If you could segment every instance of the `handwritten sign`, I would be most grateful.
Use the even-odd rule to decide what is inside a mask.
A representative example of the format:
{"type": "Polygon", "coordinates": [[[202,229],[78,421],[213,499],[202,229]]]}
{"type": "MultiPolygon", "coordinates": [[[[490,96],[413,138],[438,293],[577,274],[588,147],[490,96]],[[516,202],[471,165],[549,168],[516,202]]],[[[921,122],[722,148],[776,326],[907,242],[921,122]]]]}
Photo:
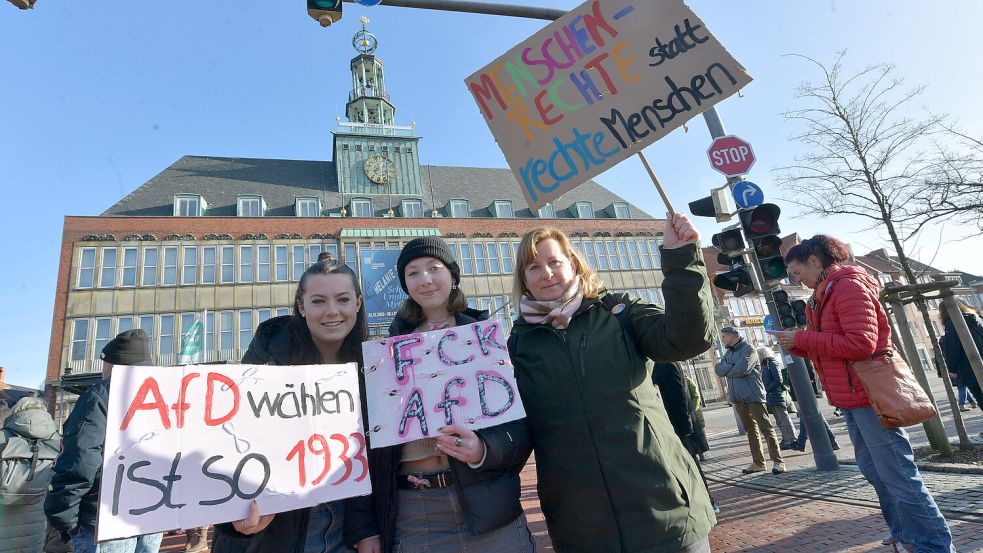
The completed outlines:
{"type": "Polygon", "coordinates": [[[191,528],[245,518],[250,500],[257,500],[262,514],[281,512],[371,492],[356,365],[283,366],[211,365],[176,367],[114,367],[110,394],[97,532],[99,541],[174,529],[191,528]]]}
{"type": "Polygon", "coordinates": [[[408,296],[400,286],[396,267],[400,251],[399,249],[362,249],[360,258],[363,289],[365,296],[365,305],[366,313],[369,324],[389,324],[393,319],[408,296]]]}
{"type": "Polygon", "coordinates": [[[646,147],[751,82],[743,67],[735,61],[682,0],[589,0],[516,46],[465,81],[509,163],[531,208],[535,210],[646,147]]]}
{"type": "Polygon", "coordinates": [[[437,429],[447,424],[460,424],[472,429],[479,429],[522,418],[525,414],[517,389],[501,326],[497,319],[437,331],[411,334],[363,343],[366,394],[372,447],[377,448],[437,435],[437,429]]]}

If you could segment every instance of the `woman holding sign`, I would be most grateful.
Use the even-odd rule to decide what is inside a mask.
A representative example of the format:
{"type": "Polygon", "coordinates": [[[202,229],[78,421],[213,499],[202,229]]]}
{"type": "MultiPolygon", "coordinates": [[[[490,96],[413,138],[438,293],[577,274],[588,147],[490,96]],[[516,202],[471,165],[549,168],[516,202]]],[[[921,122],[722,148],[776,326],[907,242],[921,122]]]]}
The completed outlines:
{"type": "Polygon", "coordinates": [[[709,284],[698,243],[699,235],[684,214],[669,216],[661,249],[666,309],[618,294],[607,292],[599,276],[584,261],[561,230],[543,227],[527,233],[519,244],[514,275],[513,303],[521,309],[508,344],[536,458],[539,496],[554,548],[561,552],[709,552],[708,535],[716,520],[697,465],[673,431],[645,360],[679,361],[704,353],[712,344],[709,284]]]}
{"type": "MultiPolygon", "coordinates": [[[[519,501],[520,489],[519,473],[531,450],[524,419],[474,431],[456,424],[440,427],[438,436],[391,447],[371,449],[369,455],[373,495],[349,499],[345,525],[345,541],[358,547],[359,553],[402,552],[456,553],[464,550],[482,553],[532,552],[534,545],[519,501]]],[[[468,309],[466,299],[459,286],[459,269],[448,246],[438,237],[425,237],[412,240],[404,246],[396,263],[401,286],[409,295],[389,329],[392,336],[437,330],[473,323],[487,318],[487,312],[468,309]]]]}
{"type": "MultiPolygon", "coordinates": [[[[355,274],[350,268],[331,259],[329,255],[324,254],[303,273],[296,290],[293,314],[270,319],[260,324],[246,354],[242,358],[242,364],[294,365],[362,363],[361,343],[367,336],[367,323],[363,305],[363,297],[355,274]]],[[[259,517],[259,506],[253,501],[247,519],[217,526],[211,553],[337,553],[352,551],[343,541],[344,501],[336,501],[298,510],[259,517]]]]}

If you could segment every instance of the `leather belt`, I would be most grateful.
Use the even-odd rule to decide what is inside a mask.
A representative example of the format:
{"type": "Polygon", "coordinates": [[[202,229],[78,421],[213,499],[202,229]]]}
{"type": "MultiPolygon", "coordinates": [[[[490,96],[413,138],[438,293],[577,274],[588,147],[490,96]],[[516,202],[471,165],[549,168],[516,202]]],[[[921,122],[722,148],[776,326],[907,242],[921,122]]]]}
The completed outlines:
{"type": "Polygon", "coordinates": [[[406,490],[441,489],[450,487],[453,483],[453,476],[451,470],[449,469],[438,473],[428,474],[400,474],[397,476],[398,488],[406,490]]]}

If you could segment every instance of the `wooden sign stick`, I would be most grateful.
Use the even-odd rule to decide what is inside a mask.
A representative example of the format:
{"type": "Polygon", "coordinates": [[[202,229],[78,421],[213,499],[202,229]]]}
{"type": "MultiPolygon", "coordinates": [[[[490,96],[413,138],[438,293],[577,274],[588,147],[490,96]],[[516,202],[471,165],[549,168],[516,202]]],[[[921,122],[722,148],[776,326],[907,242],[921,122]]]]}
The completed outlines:
{"type": "Polygon", "coordinates": [[[641,160],[654,184],[664,203],[670,216],[674,216],[675,212],[669,199],[659,180],[650,166],[643,152],[640,149],[637,154],[641,160]]]}

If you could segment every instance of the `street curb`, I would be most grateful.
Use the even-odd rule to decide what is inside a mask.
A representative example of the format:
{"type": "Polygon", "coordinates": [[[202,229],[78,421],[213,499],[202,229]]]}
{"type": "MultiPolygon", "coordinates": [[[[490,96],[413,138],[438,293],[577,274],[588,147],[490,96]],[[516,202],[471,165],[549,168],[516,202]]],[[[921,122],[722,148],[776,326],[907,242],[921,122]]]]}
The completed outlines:
{"type": "MultiPolygon", "coordinates": [[[[915,462],[916,465],[920,471],[955,474],[970,475],[983,475],[983,467],[978,467],[973,465],[961,464],[953,464],[922,462],[915,462]]],[[[840,459],[839,464],[856,465],[855,459],[840,459]]]]}

